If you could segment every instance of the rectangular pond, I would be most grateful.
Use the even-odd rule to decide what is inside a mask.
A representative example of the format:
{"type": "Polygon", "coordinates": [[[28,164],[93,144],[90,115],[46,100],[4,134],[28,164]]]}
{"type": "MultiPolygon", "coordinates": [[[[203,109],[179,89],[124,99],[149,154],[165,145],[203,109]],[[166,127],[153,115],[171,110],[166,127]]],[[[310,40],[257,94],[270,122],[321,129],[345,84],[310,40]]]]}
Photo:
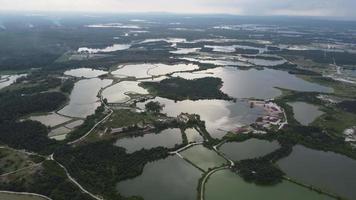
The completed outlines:
{"type": "Polygon", "coordinates": [[[214,151],[207,148],[202,145],[196,145],[194,146],[189,148],[179,153],[186,159],[187,159],[193,163],[197,166],[205,171],[209,171],[209,168],[213,168],[221,166],[227,163],[227,162],[224,158],[219,155],[214,151]]]}
{"type": "Polygon", "coordinates": [[[280,146],[277,141],[272,141],[272,142],[265,140],[261,140],[253,138],[242,142],[232,142],[224,143],[221,147],[220,145],[219,150],[223,153],[230,159],[236,161],[238,161],[246,159],[250,159],[260,157],[272,152],[280,148],[280,146]]]}
{"type": "Polygon", "coordinates": [[[161,146],[169,148],[173,148],[177,144],[182,144],[182,134],[180,129],[168,129],[164,130],[159,133],[151,133],[145,134],[142,136],[133,137],[121,138],[116,141],[114,145],[119,146],[125,148],[127,153],[132,153],[139,150],[144,149],[149,149],[161,146]]]}
{"type": "Polygon", "coordinates": [[[149,163],[144,167],[142,175],[132,179],[120,182],[117,185],[117,190],[121,195],[129,197],[130,196],[140,196],[147,200],[196,200],[197,196],[197,191],[198,181],[202,174],[201,171],[197,169],[182,159],[176,156],[170,156],[168,158],[149,163]]]}
{"type": "Polygon", "coordinates": [[[277,162],[278,166],[290,177],[302,182],[328,191],[349,199],[356,199],[356,160],[354,160],[345,156],[331,152],[327,152],[310,149],[300,145],[296,145],[293,149],[291,155],[277,162]]]}
{"type": "Polygon", "coordinates": [[[274,186],[259,186],[253,183],[249,183],[245,182],[242,178],[235,173],[228,170],[222,170],[216,172],[210,176],[205,186],[205,200],[235,200],[239,199],[246,200],[332,200],[333,198],[316,192],[293,183],[285,181],[274,186]]]}

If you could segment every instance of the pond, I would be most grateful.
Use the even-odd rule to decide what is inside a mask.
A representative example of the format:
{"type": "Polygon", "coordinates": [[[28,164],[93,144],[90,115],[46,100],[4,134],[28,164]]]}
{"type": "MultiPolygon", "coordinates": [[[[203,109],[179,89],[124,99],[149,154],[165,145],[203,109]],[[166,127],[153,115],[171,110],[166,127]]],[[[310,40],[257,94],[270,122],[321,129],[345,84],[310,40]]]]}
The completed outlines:
{"type": "Polygon", "coordinates": [[[71,118],[66,117],[59,115],[58,114],[53,112],[54,113],[49,113],[44,115],[40,115],[30,116],[29,119],[34,121],[38,121],[47,126],[53,127],[67,122],[71,120],[71,118]]]}
{"type": "Polygon", "coordinates": [[[230,142],[226,143],[219,147],[219,150],[223,153],[229,158],[235,161],[260,157],[272,152],[280,148],[280,145],[275,141],[270,142],[266,140],[261,140],[253,138],[242,142],[230,142]]]}
{"type": "Polygon", "coordinates": [[[313,122],[315,119],[324,114],[324,112],[320,111],[318,106],[311,104],[303,102],[291,102],[287,104],[293,107],[294,118],[301,124],[306,126],[313,122]]]}
{"type": "Polygon", "coordinates": [[[216,172],[210,176],[205,186],[205,200],[234,200],[238,199],[247,200],[262,200],[260,199],[270,200],[331,200],[332,198],[318,193],[311,190],[287,181],[284,181],[274,186],[259,186],[255,184],[245,182],[241,177],[234,173],[229,170],[222,170],[216,172]]]}
{"type": "Polygon", "coordinates": [[[101,104],[99,99],[97,96],[100,89],[105,87],[111,84],[113,80],[104,79],[102,80],[98,78],[91,79],[87,79],[76,82],[74,87],[71,93],[70,98],[69,104],[59,111],[57,112],[63,115],[73,117],[84,118],[95,113],[96,108],[101,104]]]}
{"type": "Polygon", "coordinates": [[[311,92],[315,91],[320,92],[332,92],[333,89],[316,84],[305,81],[285,71],[270,69],[266,68],[262,70],[252,69],[246,70],[242,70],[232,67],[220,67],[212,69],[206,70],[206,72],[212,73],[221,78],[224,83],[221,90],[226,93],[234,97],[239,98],[248,98],[269,99],[281,95],[281,91],[274,87],[279,87],[294,90],[311,92]]]}
{"type": "MultiPolygon", "coordinates": [[[[175,102],[165,98],[157,97],[151,101],[157,101],[165,105],[162,112],[170,116],[175,117],[182,113],[198,114],[206,123],[205,124],[208,131],[213,137],[218,138],[222,138],[226,133],[226,132],[242,126],[248,124],[254,123],[258,117],[264,114],[263,108],[255,106],[254,108],[250,108],[250,104],[246,100],[237,101],[236,103],[227,101],[219,100],[201,100],[195,101],[187,100],[175,102]]],[[[150,101],[136,104],[139,108],[144,109],[144,105],[150,101]]]]}
{"type": "Polygon", "coordinates": [[[107,72],[102,70],[98,70],[89,68],[78,68],[80,69],[75,69],[69,70],[64,72],[65,75],[77,77],[82,78],[80,77],[89,78],[94,78],[104,74],[107,74],[107,72]]]}
{"type": "Polygon", "coordinates": [[[300,145],[296,145],[293,149],[291,155],[277,162],[279,166],[288,176],[304,183],[312,185],[350,199],[356,199],[356,161],[345,156],[331,152],[327,152],[310,149],[300,145]]]}
{"type": "Polygon", "coordinates": [[[204,140],[204,138],[200,135],[198,131],[193,128],[188,128],[190,129],[187,129],[184,131],[186,134],[188,141],[188,143],[195,142],[203,142],[204,140]]]}
{"type": "Polygon", "coordinates": [[[197,196],[197,191],[198,181],[202,174],[200,170],[197,169],[182,159],[176,156],[170,156],[168,158],[149,163],[144,167],[142,175],[132,179],[120,182],[116,185],[119,193],[125,196],[142,196],[146,200],[185,200],[196,200],[197,196]]]}
{"type": "Polygon", "coordinates": [[[139,82],[131,81],[123,81],[116,84],[105,89],[102,93],[103,98],[107,99],[109,103],[123,103],[131,99],[130,98],[127,94],[129,93],[138,94],[148,94],[147,90],[139,86],[139,82]]]}
{"type": "Polygon", "coordinates": [[[132,153],[139,150],[144,149],[149,149],[161,146],[169,148],[173,148],[177,144],[181,144],[182,142],[182,134],[180,130],[181,129],[166,129],[157,134],[155,133],[144,134],[143,136],[134,137],[126,138],[122,138],[117,140],[114,145],[119,146],[125,148],[127,153],[132,153]]]}
{"type": "Polygon", "coordinates": [[[64,126],[61,126],[52,130],[48,133],[48,137],[52,137],[61,135],[65,135],[69,133],[70,131],[71,133],[71,129],[68,128],[64,126]]]}
{"type": "Polygon", "coordinates": [[[196,145],[194,146],[189,148],[179,153],[184,157],[205,171],[208,171],[210,167],[211,168],[218,167],[223,165],[227,163],[227,162],[224,158],[219,155],[214,151],[207,148],[202,145],[196,145]]]}
{"type": "Polygon", "coordinates": [[[113,44],[113,45],[105,47],[106,48],[95,48],[81,47],[76,51],[80,52],[97,53],[104,53],[117,51],[129,49],[132,46],[129,44],[113,44]]]}

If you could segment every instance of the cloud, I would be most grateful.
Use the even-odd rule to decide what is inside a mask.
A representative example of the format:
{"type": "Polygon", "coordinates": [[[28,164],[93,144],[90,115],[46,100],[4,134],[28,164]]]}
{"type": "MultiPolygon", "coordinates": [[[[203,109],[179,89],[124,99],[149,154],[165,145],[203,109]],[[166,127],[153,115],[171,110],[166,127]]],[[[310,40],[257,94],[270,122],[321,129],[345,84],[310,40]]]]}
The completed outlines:
{"type": "Polygon", "coordinates": [[[353,11],[356,7],[356,0],[0,0],[0,10],[36,11],[76,11],[99,12],[163,12],[186,13],[224,13],[246,15],[277,15],[320,16],[334,16],[341,17],[356,18],[356,12],[353,11]]]}

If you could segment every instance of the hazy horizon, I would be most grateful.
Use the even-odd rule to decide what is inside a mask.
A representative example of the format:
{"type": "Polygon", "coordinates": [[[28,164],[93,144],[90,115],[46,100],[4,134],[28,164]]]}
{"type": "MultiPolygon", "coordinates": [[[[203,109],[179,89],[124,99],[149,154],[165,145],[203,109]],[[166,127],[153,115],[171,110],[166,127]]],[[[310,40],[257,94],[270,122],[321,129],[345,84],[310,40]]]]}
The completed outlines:
{"type": "Polygon", "coordinates": [[[188,1],[182,0],[152,0],[148,2],[143,0],[54,0],[0,0],[0,11],[6,12],[73,12],[118,13],[164,13],[187,14],[228,14],[246,16],[292,16],[315,17],[340,18],[351,20],[356,20],[356,14],[353,9],[356,8],[356,1],[350,0],[341,0],[337,1],[329,0],[303,0],[299,1],[287,0],[192,0],[188,1]]]}

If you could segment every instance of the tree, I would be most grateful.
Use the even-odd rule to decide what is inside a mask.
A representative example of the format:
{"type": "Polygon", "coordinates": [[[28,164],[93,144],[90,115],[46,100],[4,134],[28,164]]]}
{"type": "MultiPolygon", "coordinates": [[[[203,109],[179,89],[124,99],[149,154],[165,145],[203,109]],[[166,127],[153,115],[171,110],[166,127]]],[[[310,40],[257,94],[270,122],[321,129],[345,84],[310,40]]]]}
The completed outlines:
{"type": "Polygon", "coordinates": [[[146,104],[145,103],[145,107],[146,111],[155,113],[159,113],[163,108],[165,106],[161,104],[157,101],[152,101],[150,102],[146,104]]]}

